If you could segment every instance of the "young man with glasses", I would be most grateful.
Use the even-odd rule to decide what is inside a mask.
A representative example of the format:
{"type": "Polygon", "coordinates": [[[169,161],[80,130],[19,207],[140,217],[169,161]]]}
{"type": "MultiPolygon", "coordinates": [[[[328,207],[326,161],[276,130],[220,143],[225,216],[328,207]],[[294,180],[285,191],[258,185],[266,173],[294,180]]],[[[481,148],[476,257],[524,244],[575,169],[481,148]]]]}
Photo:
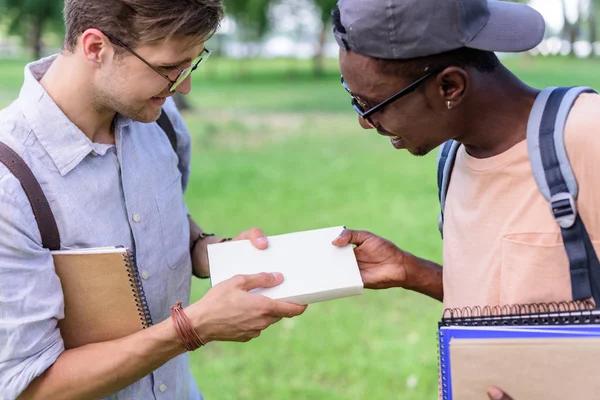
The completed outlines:
{"type": "MultiPolygon", "coordinates": [[[[528,122],[532,107],[540,91],[526,85],[501,64],[494,52],[523,52],[538,46],[544,36],[545,24],[541,15],[526,5],[492,0],[392,0],[384,3],[374,0],[340,0],[334,14],[334,33],[340,48],[340,64],[343,86],[348,92],[361,125],[389,138],[394,148],[405,149],[417,156],[425,155],[451,139],[460,142],[446,199],[443,224],[444,267],[401,250],[392,243],[368,232],[347,230],[333,243],[339,245],[354,244],[365,286],[374,289],[398,287],[416,291],[442,301],[447,308],[570,301],[572,297],[569,266],[559,227],[546,200],[539,191],[530,165],[526,137],[528,122]]],[[[600,138],[598,134],[600,98],[597,94],[581,94],[571,109],[565,129],[566,150],[580,189],[577,207],[597,252],[600,247],[600,220],[597,206],[600,202],[600,138]]],[[[488,393],[492,399],[509,399],[495,387],[488,393]]]]}
{"type": "MultiPolygon", "coordinates": [[[[189,306],[191,276],[208,276],[206,245],[224,240],[203,232],[188,215],[183,195],[189,179],[190,134],[170,97],[176,92],[187,94],[191,89],[190,74],[210,55],[203,43],[216,31],[224,14],[221,0],[65,0],[66,41],[60,54],[29,64],[18,100],[0,112],[0,139],[26,162],[46,195],[60,232],[61,248],[70,249],[122,245],[134,249],[154,326],[122,339],[65,350],[57,322],[64,317],[63,295],[49,249],[44,247],[31,205],[18,179],[0,163],[0,335],[0,390],[2,399],[86,399],[107,397],[117,399],[202,399],[191,373],[186,350],[211,341],[248,341],[281,318],[299,315],[306,308],[248,293],[254,288],[278,285],[282,280],[280,273],[238,276],[213,288],[199,301],[189,306]],[[165,132],[155,123],[164,109],[177,135],[175,152],[165,132]],[[170,319],[179,301],[183,302],[189,325],[170,319]],[[192,346],[180,337],[200,337],[192,346]]],[[[250,239],[257,248],[266,248],[267,240],[258,228],[240,234],[236,239],[250,239]]]]}

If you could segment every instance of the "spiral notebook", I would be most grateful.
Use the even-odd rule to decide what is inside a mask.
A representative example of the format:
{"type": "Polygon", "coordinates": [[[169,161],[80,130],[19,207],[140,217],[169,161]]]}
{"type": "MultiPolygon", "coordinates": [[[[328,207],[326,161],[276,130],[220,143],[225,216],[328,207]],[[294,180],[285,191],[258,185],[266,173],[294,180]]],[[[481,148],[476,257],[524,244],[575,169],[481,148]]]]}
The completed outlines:
{"type": "Polygon", "coordinates": [[[544,400],[549,398],[590,399],[600,393],[600,383],[593,374],[600,359],[600,311],[588,303],[571,303],[526,305],[516,307],[450,310],[446,310],[438,328],[440,387],[440,398],[446,400],[456,399],[465,400],[486,398],[487,388],[492,385],[500,387],[515,399],[544,400]]]}
{"type": "Polygon", "coordinates": [[[152,322],[143,288],[135,262],[135,258],[129,249],[122,247],[104,247],[83,249],[52,251],[56,272],[60,279],[64,296],[65,318],[57,322],[67,350],[88,344],[113,340],[127,336],[150,326],[152,322]]]}

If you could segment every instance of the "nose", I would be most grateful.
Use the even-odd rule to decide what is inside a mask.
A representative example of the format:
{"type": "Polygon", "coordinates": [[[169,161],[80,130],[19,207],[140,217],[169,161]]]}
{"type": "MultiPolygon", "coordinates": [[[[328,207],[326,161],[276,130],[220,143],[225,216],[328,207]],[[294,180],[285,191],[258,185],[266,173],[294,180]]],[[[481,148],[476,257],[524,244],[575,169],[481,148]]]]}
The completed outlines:
{"type": "Polygon", "coordinates": [[[375,127],[366,119],[360,116],[358,116],[358,119],[359,123],[363,129],[375,129],[375,127]]]}
{"type": "Polygon", "coordinates": [[[181,93],[182,95],[186,95],[190,93],[192,88],[191,78],[190,74],[180,85],[179,84],[175,90],[175,91],[181,93]]]}

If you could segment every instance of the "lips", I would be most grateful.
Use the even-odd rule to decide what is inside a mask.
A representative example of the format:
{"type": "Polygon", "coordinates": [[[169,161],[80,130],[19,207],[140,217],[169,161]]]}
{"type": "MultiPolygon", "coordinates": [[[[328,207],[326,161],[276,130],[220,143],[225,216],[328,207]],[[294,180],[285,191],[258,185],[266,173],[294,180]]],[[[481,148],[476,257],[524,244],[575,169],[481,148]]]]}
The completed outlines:
{"type": "Polygon", "coordinates": [[[402,138],[396,137],[391,137],[390,140],[394,148],[399,149],[404,149],[406,148],[406,144],[404,140],[402,138]]]}
{"type": "Polygon", "coordinates": [[[379,134],[383,136],[389,137],[392,145],[397,149],[405,149],[406,147],[406,143],[404,139],[398,136],[393,134],[385,129],[379,125],[376,129],[378,133],[379,134]]]}
{"type": "Polygon", "coordinates": [[[161,106],[165,104],[166,100],[166,97],[152,97],[151,100],[154,103],[161,106]]]}

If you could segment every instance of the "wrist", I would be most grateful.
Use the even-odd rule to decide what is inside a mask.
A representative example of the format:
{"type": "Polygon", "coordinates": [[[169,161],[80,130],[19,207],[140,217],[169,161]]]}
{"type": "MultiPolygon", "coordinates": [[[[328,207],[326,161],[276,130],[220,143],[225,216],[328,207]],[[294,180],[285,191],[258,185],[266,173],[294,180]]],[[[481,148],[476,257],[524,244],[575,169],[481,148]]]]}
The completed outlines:
{"type": "Polygon", "coordinates": [[[196,331],[201,336],[204,343],[207,344],[211,342],[216,340],[212,332],[211,328],[210,317],[210,313],[205,310],[204,303],[202,299],[197,302],[189,306],[184,310],[190,321],[192,326],[196,331]]]}
{"type": "Polygon", "coordinates": [[[213,234],[205,234],[196,241],[190,250],[191,254],[193,274],[198,278],[202,279],[206,279],[210,278],[210,271],[209,266],[207,246],[211,244],[216,244],[231,240],[230,238],[222,238],[213,234]]]}
{"type": "Polygon", "coordinates": [[[441,301],[443,300],[443,271],[441,266],[433,262],[419,258],[409,253],[406,253],[405,261],[406,269],[406,282],[403,286],[405,289],[415,291],[441,301]]]}
{"type": "Polygon", "coordinates": [[[205,345],[206,343],[192,324],[191,321],[183,308],[181,301],[177,301],[171,308],[171,320],[173,327],[179,338],[181,343],[183,343],[187,351],[191,352],[196,350],[205,345]]]}
{"type": "Polygon", "coordinates": [[[421,284],[422,272],[422,266],[419,262],[418,258],[411,254],[403,251],[402,262],[402,268],[404,271],[404,275],[403,280],[399,286],[405,289],[410,290],[418,290],[421,284]]]}

